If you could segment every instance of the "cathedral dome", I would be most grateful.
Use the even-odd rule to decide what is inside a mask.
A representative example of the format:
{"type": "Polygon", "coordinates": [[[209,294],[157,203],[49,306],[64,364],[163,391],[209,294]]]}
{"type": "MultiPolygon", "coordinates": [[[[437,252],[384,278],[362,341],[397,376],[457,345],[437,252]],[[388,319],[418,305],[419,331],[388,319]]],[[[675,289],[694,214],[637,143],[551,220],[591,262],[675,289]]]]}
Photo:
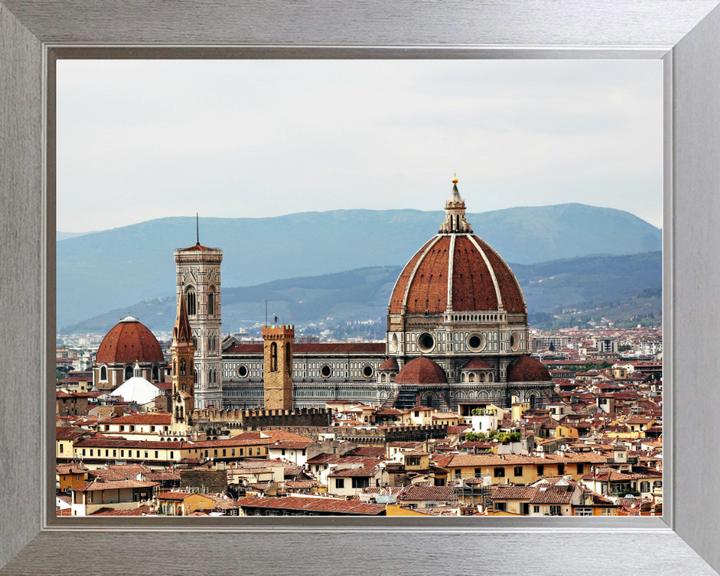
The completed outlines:
{"type": "Polygon", "coordinates": [[[150,330],[136,319],[128,316],[112,328],[103,339],[96,356],[96,362],[106,364],[136,362],[145,363],[164,363],[163,353],[157,340],[150,330]]]}
{"type": "Polygon", "coordinates": [[[474,311],[499,311],[525,313],[526,307],[520,286],[509,266],[487,243],[471,232],[470,225],[465,219],[465,205],[457,189],[457,179],[455,179],[452,193],[446,204],[446,219],[437,235],[428,241],[411,259],[405,267],[397,280],[390,299],[389,314],[439,314],[448,311],[459,312],[474,311]]]}
{"type": "Polygon", "coordinates": [[[395,382],[398,384],[447,384],[447,379],[444,370],[435,362],[424,356],[419,356],[409,362],[401,369],[396,378],[395,382]]]}
{"type": "Polygon", "coordinates": [[[507,372],[507,382],[523,382],[550,381],[552,378],[546,366],[536,359],[528,355],[521,355],[508,365],[507,372]]]}

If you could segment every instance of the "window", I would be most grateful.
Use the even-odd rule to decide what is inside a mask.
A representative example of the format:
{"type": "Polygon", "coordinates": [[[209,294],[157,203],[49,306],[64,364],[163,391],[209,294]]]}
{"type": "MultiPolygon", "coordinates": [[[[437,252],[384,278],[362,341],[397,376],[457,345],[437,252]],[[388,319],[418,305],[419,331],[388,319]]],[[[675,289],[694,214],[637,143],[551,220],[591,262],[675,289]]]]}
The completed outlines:
{"type": "Polygon", "coordinates": [[[565,471],[565,465],[563,464],[558,464],[558,475],[564,475],[565,471]]]}
{"type": "Polygon", "coordinates": [[[234,456],[235,456],[235,451],[234,447],[231,451],[231,455],[234,456]]]}
{"type": "Polygon", "coordinates": [[[613,508],[603,508],[601,512],[602,517],[603,516],[616,516],[617,514],[617,510],[613,508]]]}
{"type": "Polygon", "coordinates": [[[159,456],[158,451],[155,451],[155,459],[158,459],[159,456]]]}
{"type": "Polygon", "coordinates": [[[577,516],[593,516],[593,512],[592,508],[576,508],[575,511],[574,515],[577,516]]]}
{"type": "Polygon", "coordinates": [[[336,486],[336,489],[344,489],[344,479],[342,478],[336,478],[335,482],[336,486]]]}
{"type": "Polygon", "coordinates": [[[148,457],[148,451],[145,451],[144,456],[147,460],[148,457]]]}
{"type": "Polygon", "coordinates": [[[93,449],[90,449],[90,456],[93,456],[93,449]]]}
{"type": "Polygon", "coordinates": [[[181,360],[180,365],[180,376],[185,376],[186,374],[186,364],[185,360],[181,360]]]}
{"type": "Polygon", "coordinates": [[[271,343],[270,358],[270,372],[277,372],[277,345],[276,341],[271,343]]]}
{"type": "Polygon", "coordinates": [[[216,448],[214,451],[214,457],[217,457],[218,456],[218,452],[216,448]]]}
{"type": "Polygon", "coordinates": [[[223,449],[223,454],[221,455],[226,456],[226,449],[223,449]]]}
{"type": "Polygon", "coordinates": [[[496,511],[506,511],[506,503],[504,502],[495,502],[494,505],[496,511]]]}
{"type": "Polygon", "coordinates": [[[77,475],[76,478],[77,481],[81,480],[80,479],[80,475],[77,475]]]}
{"type": "Polygon", "coordinates": [[[505,469],[502,467],[498,467],[494,469],[494,477],[505,477],[505,469]]]}
{"type": "Polygon", "coordinates": [[[523,467],[521,466],[517,466],[515,467],[514,468],[514,476],[518,477],[523,475],[523,467]]]}
{"type": "Polygon", "coordinates": [[[245,449],[241,448],[239,450],[239,455],[242,456],[243,456],[244,450],[245,449]]]}
{"type": "Polygon", "coordinates": [[[64,445],[61,443],[59,447],[60,454],[61,453],[63,453],[64,449],[64,445]]]}
{"type": "Polygon", "coordinates": [[[544,465],[538,465],[537,468],[537,475],[539,476],[543,476],[544,474],[544,465]]]}
{"type": "Polygon", "coordinates": [[[650,482],[646,481],[644,481],[640,483],[640,492],[649,492],[650,490],[650,482]]]}
{"type": "Polygon", "coordinates": [[[365,477],[366,478],[353,478],[352,481],[352,487],[354,488],[361,489],[369,487],[369,478],[365,477]]]}
{"type": "Polygon", "coordinates": [[[535,514],[539,514],[540,512],[540,506],[535,505],[533,508],[533,511],[535,514]]]}
{"type": "Polygon", "coordinates": [[[124,450],[121,450],[121,457],[124,457],[124,450]]]}
{"type": "Polygon", "coordinates": [[[584,464],[582,463],[578,463],[577,466],[577,473],[580,474],[584,474],[584,464]]]}
{"type": "Polygon", "coordinates": [[[561,506],[552,506],[551,504],[550,509],[550,514],[553,515],[561,515],[561,506]]]}
{"type": "Polygon", "coordinates": [[[128,380],[133,377],[133,367],[131,366],[126,366],[124,372],[124,380],[128,380]]]}
{"type": "Polygon", "coordinates": [[[187,293],[187,306],[189,315],[196,315],[196,295],[195,291],[191,289],[187,293]]]}
{"type": "Polygon", "coordinates": [[[208,294],[208,314],[210,315],[214,315],[214,292],[211,288],[211,290],[208,294]]]}
{"type": "Polygon", "coordinates": [[[174,452],[172,451],[170,451],[170,457],[171,459],[174,458],[174,452]]]}
{"type": "Polygon", "coordinates": [[[100,372],[100,377],[101,381],[107,381],[107,368],[104,366],[102,366],[100,372]]]}

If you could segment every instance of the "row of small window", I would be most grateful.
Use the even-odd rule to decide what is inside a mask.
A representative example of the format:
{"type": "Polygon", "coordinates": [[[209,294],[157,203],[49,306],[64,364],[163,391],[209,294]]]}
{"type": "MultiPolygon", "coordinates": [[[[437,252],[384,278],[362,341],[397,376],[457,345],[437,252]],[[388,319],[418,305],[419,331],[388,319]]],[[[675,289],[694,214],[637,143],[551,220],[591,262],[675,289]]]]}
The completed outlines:
{"type": "MultiPolygon", "coordinates": [[[[255,448],[255,455],[260,456],[267,453],[267,448],[261,447],[255,448]]],[[[77,455],[88,456],[84,447],[80,453],[80,449],[75,450],[77,455]]],[[[238,448],[238,456],[245,456],[244,452],[245,448],[238,448]]],[[[253,456],[253,447],[247,448],[247,456],[253,456]]],[[[133,459],[132,450],[127,450],[127,457],[133,459]]],[[[121,449],[119,457],[124,458],[126,450],[121,449]]],[[[94,457],[95,449],[89,449],[89,456],[94,457]]],[[[236,456],[236,449],[232,447],[230,456],[236,456]]],[[[102,450],[96,449],[97,457],[102,457],[102,450]]],[[[141,451],[137,449],[135,458],[141,458],[141,451]]],[[[116,449],[112,449],[112,457],[118,457],[116,449]]],[[[218,449],[214,449],[213,457],[219,457],[218,449]]],[[[227,457],[227,449],[222,449],[222,457],[227,457]]],[[[149,459],[149,451],[144,451],[144,459],[149,459]]],[[[154,451],[154,459],[159,459],[159,451],[154,451]]],[[[204,457],[210,457],[209,450],[204,450],[204,457]]],[[[106,449],[104,457],[110,457],[110,450],[106,449]]],[[[169,451],[169,458],[174,459],[174,451],[169,451]]],[[[60,452],[63,452],[61,444],[60,452]]],[[[198,449],[195,449],[195,453],[198,453],[198,449]]],[[[199,454],[202,456],[202,449],[199,454]]]]}
{"type": "MultiPolygon", "coordinates": [[[[128,380],[133,377],[134,367],[133,365],[127,365],[124,369],[124,380],[128,380]]],[[[100,371],[100,381],[105,382],[108,380],[108,372],[106,366],[101,366],[100,371]]],[[[153,366],[151,372],[151,378],[156,381],[160,380],[159,379],[159,366],[153,366]]]]}
{"type": "MultiPolygon", "coordinates": [[[[553,516],[558,516],[562,515],[562,507],[558,505],[550,505],[549,508],[549,514],[553,516]]],[[[508,505],[504,502],[494,502],[494,509],[497,511],[506,511],[508,505]]],[[[523,514],[529,514],[529,504],[521,504],[523,514]]],[[[533,514],[541,514],[541,507],[537,505],[533,505],[533,514]]],[[[592,509],[590,509],[590,514],[578,514],[576,510],[576,516],[585,515],[592,516],[592,509]]]]}
{"type": "MultiPolygon", "coordinates": [[[[493,471],[493,476],[497,478],[506,477],[506,467],[496,467],[493,471]]],[[[513,468],[513,475],[516,477],[521,477],[524,473],[523,466],[517,466],[513,468]]],[[[565,472],[565,464],[557,464],[557,475],[562,476],[565,472]]],[[[583,463],[577,463],[577,474],[584,474],[585,466],[583,463]]],[[[544,476],[544,465],[537,465],[537,476],[544,476]]],[[[475,468],[475,477],[481,477],[482,473],[482,468],[475,468]]],[[[463,476],[460,469],[455,469],[455,477],[459,479],[463,476]]]]}
{"type": "MultiPolygon", "coordinates": [[[[198,307],[197,304],[197,296],[194,289],[190,288],[186,293],[187,311],[189,316],[196,316],[198,307]]],[[[207,294],[207,315],[215,315],[215,298],[214,287],[210,287],[210,290],[207,294]]]]}

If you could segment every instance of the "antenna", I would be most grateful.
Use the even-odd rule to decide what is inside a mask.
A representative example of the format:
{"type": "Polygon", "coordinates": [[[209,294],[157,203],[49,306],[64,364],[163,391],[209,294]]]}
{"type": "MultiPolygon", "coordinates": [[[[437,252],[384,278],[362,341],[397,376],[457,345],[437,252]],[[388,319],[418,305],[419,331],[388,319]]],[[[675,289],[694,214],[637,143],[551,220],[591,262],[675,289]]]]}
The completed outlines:
{"type": "Polygon", "coordinates": [[[196,212],[196,231],[197,245],[199,245],[199,214],[200,213],[196,212]]]}

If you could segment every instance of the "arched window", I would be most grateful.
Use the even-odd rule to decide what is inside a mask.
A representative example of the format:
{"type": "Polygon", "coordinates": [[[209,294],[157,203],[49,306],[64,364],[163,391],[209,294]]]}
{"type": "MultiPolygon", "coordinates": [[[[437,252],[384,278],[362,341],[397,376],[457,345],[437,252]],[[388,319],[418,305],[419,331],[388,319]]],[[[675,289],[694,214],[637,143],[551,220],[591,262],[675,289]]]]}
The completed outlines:
{"type": "Polygon", "coordinates": [[[186,374],[186,364],[185,360],[181,360],[180,367],[180,376],[185,376],[186,374]]]}
{"type": "Polygon", "coordinates": [[[124,380],[128,380],[133,377],[133,367],[131,366],[126,366],[124,372],[124,380]]]}
{"type": "Polygon", "coordinates": [[[152,373],[152,379],[158,381],[159,379],[159,371],[158,366],[153,366],[152,373]]]}
{"type": "Polygon", "coordinates": [[[196,294],[194,289],[189,289],[187,293],[187,301],[188,315],[196,315],[196,294]]]}
{"type": "Polygon", "coordinates": [[[270,371],[274,372],[277,371],[277,345],[276,341],[271,343],[270,364],[270,371]]]}
{"type": "Polygon", "coordinates": [[[107,381],[107,368],[104,366],[102,366],[100,370],[100,380],[103,381],[107,381]]]}
{"type": "Polygon", "coordinates": [[[209,292],[208,295],[208,314],[210,315],[214,315],[214,303],[215,305],[214,298],[215,294],[214,293],[214,288],[211,287],[209,292]]]}
{"type": "Polygon", "coordinates": [[[173,376],[177,375],[177,361],[175,360],[173,360],[172,365],[172,374],[173,376]]]}
{"type": "Polygon", "coordinates": [[[197,380],[198,374],[196,369],[194,372],[194,384],[197,384],[197,380]]]}
{"type": "Polygon", "coordinates": [[[193,337],[193,345],[197,350],[197,338],[194,334],[193,337]]]}

